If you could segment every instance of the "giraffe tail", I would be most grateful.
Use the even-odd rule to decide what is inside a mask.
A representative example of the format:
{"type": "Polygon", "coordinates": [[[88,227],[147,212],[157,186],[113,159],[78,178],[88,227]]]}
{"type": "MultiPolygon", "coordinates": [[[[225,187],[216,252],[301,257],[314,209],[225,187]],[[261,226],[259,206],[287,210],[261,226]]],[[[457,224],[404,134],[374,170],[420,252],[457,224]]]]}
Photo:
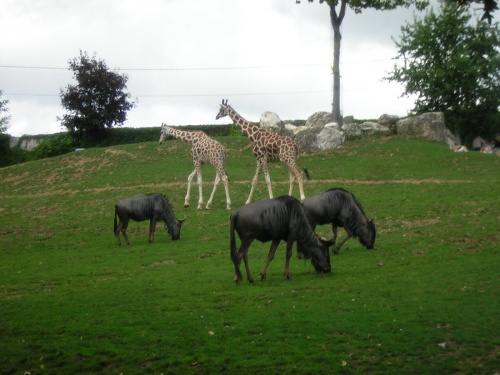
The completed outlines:
{"type": "Polygon", "coordinates": [[[307,179],[310,180],[311,180],[310,174],[308,169],[307,168],[303,168],[303,170],[307,179]]]}

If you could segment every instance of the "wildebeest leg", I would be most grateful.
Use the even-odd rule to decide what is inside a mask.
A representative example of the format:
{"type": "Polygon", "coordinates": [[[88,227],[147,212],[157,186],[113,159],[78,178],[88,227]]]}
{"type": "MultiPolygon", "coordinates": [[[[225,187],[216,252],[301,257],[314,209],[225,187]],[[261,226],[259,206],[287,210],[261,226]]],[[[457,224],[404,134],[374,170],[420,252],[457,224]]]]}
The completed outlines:
{"type": "Polygon", "coordinates": [[[156,215],[153,215],[153,216],[150,220],[149,240],[149,243],[153,243],[154,241],[154,235],[156,227],[157,218],[156,215]]]}
{"type": "MultiPolygon", "coordinates": [[[[119,223],[118,228],[118,239],[119,237],[119,236],[120,229],[126,241],[126,245],[130,245],[126,232],[128,225],[130,219],[127,218],[119,223]]],[[[121,245],[121,243],[119,240],[119,244],[121,245]]]]}
{"type": "MultiPolygon", "coordinates": [[[[336,225],[332,223],[332,236],[331,241],[333,241],[333,246],[332,251],[335,252],[335,245],[337,237],[337,227],[336,225]]],[[[337,252],[338,254],[338,251],[337,252]]]]}
{"type": "Polygon", "coordinates": [[[336,255],[338,254],[340,249],[345,242],[352,237],[352,234],[348,234],[348,236],[337,245],[334,250],[334,254],[336,255]]]}
{"type": "Polygon", "coordinates": [[[289,262],[292,256],[293,245],[294,241],[289,240],[288,242],[287,240],[286,259],[284,274],[287,278],[289,280],[291,279],[291,275],[289,271],[289,262]]]}
{"type": "Polygon", "coordinates": [[[248,250],[253,240],[252,238],[251,240],[243,241],[239,249],[232,258],[233,263],[235,267],[235,271],[234,280],[237,286],[239,286],[242,280],[242,275],[240,269],[240,264],[242,259],[244,259],[247,275],[248,280],[253,284],[253,279],[251,276],[248,263],[248,250]]]}
{"type": "Polygon", "coordinates": [[[192,173],[188,176],[188,180],[187,191],[185,199],[184,207],[189,207],[190,191],[191,187],[191,183],[197,171],[196,168],[195,168],[192,173]]]}
{"type": "Polygon", "coordinates": [[[122,223],[121,218],[120,220],[117,226],[116,226],[114,234],[117,239],[118,245],[121,246],[120,231],[121,231],[122,223]]]}
{"type": "Polygon", "coordinates": [[[258,182],[258,179],[261,172],[262,167],[260,162],[258,160],[257,165],[257,167],[256,172],[251,184],[251,188],[249,196],[245,204],[249,204],[251,201],[254,191],[255,188],[258,182]]]}
{"type": "Polygon", "coordinates": [[[261,273],[260,272],[260,277],[261,281],[265,281],[266,279],[267,269],[270,263],[273,259],[275,255],[276,250],[280,242],[280,240],[273,240],[269,251],[267,260],[265,265],[261,273]]]}

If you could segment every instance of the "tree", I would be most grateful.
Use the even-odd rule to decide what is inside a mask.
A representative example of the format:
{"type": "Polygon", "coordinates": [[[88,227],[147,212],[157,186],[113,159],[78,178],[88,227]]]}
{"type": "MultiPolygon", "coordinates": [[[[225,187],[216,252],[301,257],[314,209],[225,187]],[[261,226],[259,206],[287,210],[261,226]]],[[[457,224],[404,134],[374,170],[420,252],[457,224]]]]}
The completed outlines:
{"type": "Polygon", "coordinates": [[[468,143],[479,134],[489,138],[495,136],[500,129],[499,118],[500,94],[500,36],[498,23],[491,25],[485,22],[470,23],[470,14],[455,3],[449,2],[441,5],[441,14],[435,14],[432,9],[422,20],[415,19],[413,24],[407,24],[402,27],[401,41],[395,41],[402,64],[394,66],[394,70],[384,79],[405,84],[404,95],[417,95],[413,112],[418,113],[433,111],[444,111],[448,127],[462,138],[462,142],[468,143]]]}
{"type": "MultiPolygon", "coordinates": [[[[413,4],[419,11],[428,5],[428,0],[419,0],[415,1],[405,0],[319,0],[319,4],[326,2],[330,9],[330,19],[333,30],[333,42],[334,47],[333,58],[333,91],[332,112],[333,120],[342,125],[343,118],[340,109],[340,56],[341,34],[340,29],[345,15],[347,5],[357,14],[361,13],[363,9],[372,8],[379,10],[392,10],[401,6],[408,7],[413,4]]],[[[296,4],[300,4],[301,0],[296,0],[296,4]]],[[[309,3],[314,2],[314,0],[308,0],[309,3]]]]}
{"type": "Polygon", "coordinates": [[[484,12],[481,21],[483,20],[487,20],[490,25],[493,17],[491,13],[499,9],[496,1],[494,0],[452,0],[462,5],[467,5],[473,3],[482,3],[483,5],[483,10],[484,12]]]}
{"type": "Polygon", "coordinates": [[[4,91],[0,90],[0,134],[5,134],[9,126],[10,118],[10,116],[4,115],[1,114],[3,113],[7,113],[9,110],[7,106],[9,102],[8,100],[1,100],[4,91]]]}
{"type": "Polygon", "coordinates": [[[127,112],[134,107],[135,103],[129,101],[130,94],[125,92],[128,79],[127,75],[121,75],[110,71],[103,60],[97,60],[95,55],[91,58],[85,53],[81,51],[79,57],[69,61],[69,65],[78,84],[74,85],[68,85],[65,90],[60,92],[62,106],[69,112],[62,117],[58,119],[61,123],[75,139],[89,139],[95,142],[105,134],[105,130],[111,128],[115,125],[121,126],[127,119],[127,112]]]}

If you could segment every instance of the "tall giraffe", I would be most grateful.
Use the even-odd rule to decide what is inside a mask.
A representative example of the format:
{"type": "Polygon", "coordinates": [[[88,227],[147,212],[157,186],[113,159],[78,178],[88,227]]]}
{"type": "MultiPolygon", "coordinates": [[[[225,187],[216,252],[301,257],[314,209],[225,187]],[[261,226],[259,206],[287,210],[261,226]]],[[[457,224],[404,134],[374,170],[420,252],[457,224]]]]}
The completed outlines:
{"type": "Polygon", "coordinates": [[[251,190],[248,198],[246,204],[250,203],[261,171],[264,173],[265,179],[268,189],[270,198],[273,198],[270,176],[267,163],[280,161],[287,166],[289,170],[290,182],[289,195],[292,195],[293,185],[295,180],[298,182],[301,200],[305,198],[303,187],[302,171],[296,166],[296,160],[299,154],[299,144],[289,137],[278,135],[266,129],[256,126],[252,124],[241,116],[228,104],[227,99],[222,101],[219,112],[216,117],[216,120],[228,115],[234,123],[253,144],[253,152],[257,160],[257,166],[255,175],[252,181],[251,190]]]}
{"type": "Polygon", "coordinates": [[[203,204],[202,185],[202,175],[201,171],[205,163],[209,163],[216,168],[216,176],[212,192],[205,209],[209,209],[213,200],[217,185],[222,180],[225,189],[226,197],[227,210],[231,210],[231,202],[229,194],[228,181],[227,175],[224,168],[227,153],[224,147],[218,142],[207,135],[202,131],[183,131],[162,123],[162,130],[159,142],[161,144],[169,135],[186,142],[192,144],[191,152],[193,163],[195,168],[188,178],[187,194],[186,194],[184,207],[188,207],[189,205],[191,183],[195,174],[197,174],[197,179],[199,190],[199,199],[197,209],[202,209],[203,204]]]}

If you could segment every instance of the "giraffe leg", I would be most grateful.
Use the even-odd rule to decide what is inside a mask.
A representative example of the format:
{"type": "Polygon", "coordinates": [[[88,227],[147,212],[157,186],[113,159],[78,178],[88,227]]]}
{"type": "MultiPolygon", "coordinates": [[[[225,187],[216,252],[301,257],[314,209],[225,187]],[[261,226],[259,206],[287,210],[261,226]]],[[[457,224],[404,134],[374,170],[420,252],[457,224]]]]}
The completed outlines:
{"type": "Polygon", "coordinates": [[[191,183],[197,171],[196,167],[195,170],[188,176],[188,180],[187,191],[185,199],[184,207],[189,207],[190,191],[191,187],[191,183]]]}
{"type": "Polygon", "coordinates": [[[202,177],[201,168],[197,170],[197,179],[199,191],[199,197],[197,209],[199,210],[203,209],[203,201],[202,186],[203,180],[202,182],[202,177]]]}
{"type": "Polygon", "coordinates": [[[219,184],[220,180],[219,172],[217,172],[216,175],[216,177],[214,181],[214,186],[211,194],[206,206],[206,209],[210,209],[210,207],[212,203],[217,186],[219,184]]]}
{"type": "Polygon", "coordinates": [[[231,210],[231,202],[229,192],[228,180],[227,176],[225,172],[223,172],[222,176],[222,180],[224,185],[226,197],[226,208],[227,210],[231,210]]]}
{"type": "Polygon", "coordinates": [[[290,181],[290,194],[288,195],[291,195],[292,189],[292,185],[294,181],[297,181],[299,186],[300,196],[300,200],[304,200],[305,196],[303,188],[303,178],[301,170],[294,164],[293,165],[289,165],[290,181]],[[293,179],[292,177],[292,173],[294,177],[293,179]]]}
{"type": "Polygon", "coordinates": [[[260,163],[258,161],[256,172],[251,184],[251,188],[249,196],[245,204],[249,204],[251,201],[254,191],[255,188],[258,182],[258,179],[262,168],[260,163]]]}
{"type": "Polygon", "coordinates": [[[295,175],[292,169],[292,168],[289,167],[289,172],[290,184],[289,191],[288,195],[292,196],[293,190],[293,185],[295,181],[295,175]]]}
{"type": "Polygon", "coordinates": [[[305,196],[303,186],[303,181],[302,174],[299,169],[298,172],[300,173],[297,179],[299,186],[300,196],[301,201],[305,199],[305,196]]]}
{"type": "Polygon", "coordinates": [[[266,184],[267,185],[270,199],[272,199],[273,198],[273,194],[272,190],[271,181],[268,168],[267,163],[263,163],[262,169],[264,173],[266,184]]]}

